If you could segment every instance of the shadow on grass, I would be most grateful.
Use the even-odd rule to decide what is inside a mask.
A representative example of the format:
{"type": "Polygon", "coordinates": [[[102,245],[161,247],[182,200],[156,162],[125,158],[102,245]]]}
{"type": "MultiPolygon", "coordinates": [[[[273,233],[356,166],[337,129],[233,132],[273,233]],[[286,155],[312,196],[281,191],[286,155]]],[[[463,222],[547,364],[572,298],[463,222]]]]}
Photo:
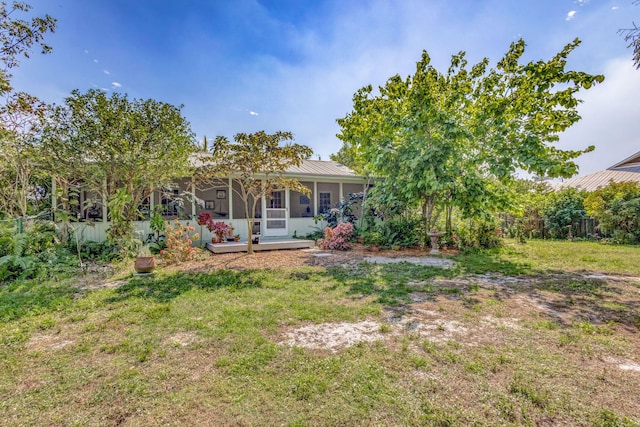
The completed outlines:
{"type": "Polygon", "coordinates": [[[219,270],[213,273],[176,273],[171,275],[159,277],[135,277],[126,284],[118,288],[115,295],[106,301],[111,302],[117,302],[132,298],[143,298],[152,299],[158,302],[167,302],[193,289],[214,290],[224,288],[235,290],[250,288],[261,287],[263,278],[255,271],[219,270]]]}
{"type": "Polygon", "coordinates": [[[355,267],[334,266],[327,269],[328,274],[337,285],[347,287],[351,295],[373,296],[379,303],[392,306],[411,302],[410,293],[418,291],[430,294],[434,297],[439,294],[449,295],[462,293],[456,286],[431,283],[436,277],[450,279],[465,273],[478,274],[490,272],[494,272],[506,275],[518,275],[530,272],[529,266],[501,259],[499,251],[480,251],[475,253],[460,255],[454,258],[457,263],[456,268],[446,269],[431,266],[417,265],[407,262],[384,264],[362,263],[355,267]]]}
{"type": "Polygon", "coordinates": [[[495,249],[476,251],[458,254],[454,259],[460,266],[464,273],[473,274],[482,274],[491,272],[498,273],[510,276],[532,273],[531,265],[524,263],[518,263],[504,259],[501,255],[500,248],[495,249]]]}
{"type": "Polygon", "coordinates": [[[562,327],[568,326],[574,322],[586,321],[596,323],[615,322],[636,331],[640,329],[640,303],[632,296],[636,293],[631,285],[627,285],[605,278],[593,277],[585,273],[551,273],[547,270],[534,269],[528,264],[514,262],[501,258],[500,251],[490,250],[458,255],[455,259],[458,264],[456,268],[449,270],[407,263],[387,264],[376,264],[362,263],[356,266],[337,266],[328,268],[327,273],[336,287],[345,287],[350,295],[358,297],[372,297],[376,302],[388,306],[398,306],[418,301],[435,300],[439,297],[457,300],[470,309],[483,304],[488,296],[476,294],[482,288],[493,289],[490,299],[506,301],[524,293],[529,300],[537,302],[543,314],[547,314],[551,321],[562,327]],[[476,282],[473,276],[462,278],[466,274],[486,276],[476,282]]]}
{"type": "Polygon", "coordinates": [[[414,283],[423,282],[439,277],[452,277],[459,273],[454,270],[428,266],[416,265],[406,262],[387,264],[372,264],[364,262],[354,267],[335,266],[327,268],[327,273],[336,286],[346,287],[350,295],[373,297],[381,304],[393,306],[410,302],[410,293],[416,290],[414,283]]]}
{"type": "Polygon", "coordinates": [[[77,291],[77,289],[69,285],[61,284],[53,284],[47,281],[31,280],[25,281],[19,280],[0,287],[0,321],[5,322],[16,320],[28,315],[37,314],[58,309],[67,306],[72,302],[77,291]]]}

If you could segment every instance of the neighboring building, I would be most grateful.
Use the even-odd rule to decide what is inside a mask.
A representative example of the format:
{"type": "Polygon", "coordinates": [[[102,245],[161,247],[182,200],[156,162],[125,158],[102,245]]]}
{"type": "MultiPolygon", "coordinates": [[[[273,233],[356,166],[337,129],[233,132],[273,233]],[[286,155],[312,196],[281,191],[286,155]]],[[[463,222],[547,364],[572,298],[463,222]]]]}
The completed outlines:
{"type": "MultiPolygon", "coordinates": [[[[255,215],[256,224],[252,233],[260,233],[263,237],[291,236],[295,233],[300,236],[310,233],[323,224],[316,224],[314,217],[344,200],[348,194],[364,192],[369,186],[367,179],[356,175],[352,170],[343,165],[332,161],[306,160],[298,167],[291,167],[284,176],[295,178],[312,191],[309,197],[288,189],[273,192],[271,199],[258,201],[255,215]]],[[[249,236],[247,226],[243,200],[232,190],[232,179],[204,188],[192,188],[192,178],[185,178],[177,181],[174,187],[154,191],[144,205],[142,210],[150,213],[156,205],[161,205],[164,216],[168,219],[179,218],[184,223],[188,222],[194,226],[196,216],[203,211],[209,212],[215,220],[221,220],[233,226],[234,232],[240,234],[243,240],[249,236]],[[179,196],[190,193],[195,195],[195,199],[179,196]]],[[[86,206],[83,210],[77,213],[78,218],[92,224],[83,229],[84,238],[88,240],[101,241],[106,238],[106,231],[109,226],[108,213],[97,196],[84,191],[79,191],[78,206],[86,206]]],[[[150,233],[148,220],[135,222],[134,227],[146,236],[150,233]]],[[[203,226],[202,231],[204,241],[210,239],[211,233],[203,226]]],[[[196,225],[197,231],[201,232],[200,227],[196,225]]]]}
{"type": "Polygon", "coordinates": [[[578,188],[588,191],[593,191],[599,188],[607,186],[611,181],[616,182],[635,182],[640,183],[640,151],[612,166],[604,170],[583,176],[575,177],[559,183],[556,183],[552,186],[556,189],[571,187],[578,188]]]}

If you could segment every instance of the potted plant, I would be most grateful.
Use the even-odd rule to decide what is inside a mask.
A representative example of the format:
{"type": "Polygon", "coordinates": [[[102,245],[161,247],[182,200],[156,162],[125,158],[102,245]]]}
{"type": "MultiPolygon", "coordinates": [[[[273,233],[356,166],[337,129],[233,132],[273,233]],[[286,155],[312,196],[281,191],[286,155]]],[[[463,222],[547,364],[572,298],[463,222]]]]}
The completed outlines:
{"type": "Polygon", "coordinates": [[[223,242],[224,240],[224,236],[228,234],[229,227],[227,224],[221,221],[215,221],[211,218],[206,225],[210,232],[215,233],[215,242],[212,237],[212,243],[223,242]]]}
{"type": "Polygon", "coordinates": [[[134,269],[137,274],[148,274],[154,271],[156,264],[155,258],[147,245],[143,245],[139,250],[134,262],[134,269]]]}
{"type": "Polygon", "coordinates": [[[240,240],[240,236],[239,234],[235,234],[234,236],[234,240],[235,242],[239,242],[240,240]]]}
{"type": "Polygon", "coordinates": [[[232,242],[235,241],[234,232],[233,234],[234,229],[233,225],[229,225],[227,232],[227,236],[226,234],[227,240],[228,242],[232,242]]]}
{"type": "Polygon", "coordinates": [[[197,222],[199,226],[207,225],[208,222],[212,220],[212,217],[210,213],[208,212],[202,212],[198,215],[197,220],[197,222]]]}

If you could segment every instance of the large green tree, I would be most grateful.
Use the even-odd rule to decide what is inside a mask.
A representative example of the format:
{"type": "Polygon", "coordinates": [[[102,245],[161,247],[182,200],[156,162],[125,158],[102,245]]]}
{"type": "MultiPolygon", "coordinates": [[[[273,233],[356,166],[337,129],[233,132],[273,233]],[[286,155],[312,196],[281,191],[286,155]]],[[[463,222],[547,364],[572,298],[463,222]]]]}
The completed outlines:
{"type": "MultiPolygon", "coordinates": [[[[273,191],[287,188],[309,195],[309,189],[304,186],[296,179],[285,176],[287,169],[292,166],[298,166],[312,155],[312,149],[300,144],[288,142],[294,139],[292,133],[280,131],[270,135],[263,131],[252,133],[239,133],[235,135],[232,143],[228,138],[220,136],[215,139],[212,153],[200,156],[202,164],[196,174],[196,179],[200,182],[210,182],[223,179],[226,185],[226,180],[231,176],[233,184],[232,189],[243,200],[247,228],[250,234],[255,222],[254,216],[258,202],[263,197],[270,198],[273,191]]],[[[253,254],[252,242],[249,238],[248,247],[248,253],[253,254]]]]}
{"type": "Polygon", "coordinates": [[[51,47],[43,42],[46,33],[55,31],[57,21],[49,15],[42,17],[22,17],[28,14],[31,8],[27,3],[14,2],[9,5],[5,2],[0,2],[0,95],[6,99],[0,106],[0,214],[12,216],[26,215],[30,207],[30,201],[38,200],[34,177],[38,171],[37,161],[41,156],[37,141],[40,121],[46,106],[36,98],[23,92],[14,92],[10,82],[12,69],[18,66],[22,58],[28,58],[34,47],[39,46],[42,53],[50,53],[51,47]]]}
{"type": "Polygon", "coordinates": [[[523,170],[541,176],[570,176],[576,173],[577,165],[571,160],[594,147],[579,151],[560,150],[554,146],[559,134],[579,120],[577,92],[604,80],[603,76],[565,70],[567,57],[579,44],[579,40],[570,43],[550,60],[520,63],[525,47],[524,40],[513,43],[494,69],[486,58],[469,68],[463,52],[453,55],[448,69],[444,74],[432,66],[428,53],[424,51],[414,74],[404,79],[397,75],[392,77],[375,94],[371,85],[357,91],[353,99],[353,112],[338,120],[341,130],[338,136],[344,143],[338,155],[362,172],[385,178],[380,184],[385,191],[421,206],[427,231],[434,225],[434,212],[446,205],[459,207],[466,216],[480,216],[497,209],[504,209],[509,201],[509,185],[515,178],[516,171],[523,170]]]}
{"type": "Polygon", "coordinates": [[[126,240],[131,237],[133,221],[139,218],[138,206],[155,189],[171,184],[172,180],[190,175],[191,167],[189,156],[196,150],[195,139],[189,124],[182,115],[180,107],[153,100],[128,99],[126,95],[114,93],[110,96],[101,91],[92,89],[84,94],[75,89],[63,105],[51,111],[49,127],[45,130],[44,145],[51,154],[48,164],[51,174],[67,182],[74,178],[82,178],[85,187],[99,194],[107,201],[112,223],[108,236],[115,241],[126,240]]]}

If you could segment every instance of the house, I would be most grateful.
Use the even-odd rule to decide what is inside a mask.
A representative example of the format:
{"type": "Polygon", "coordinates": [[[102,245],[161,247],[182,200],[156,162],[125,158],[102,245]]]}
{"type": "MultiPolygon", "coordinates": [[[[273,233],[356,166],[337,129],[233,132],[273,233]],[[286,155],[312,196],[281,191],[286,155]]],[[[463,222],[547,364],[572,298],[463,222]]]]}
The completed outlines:
{"type": "MultiPolygon", "coordinates": [[[[178,180],[173,187],[155,190],[141,208],[143,212],[152,212],[155,206],[160,205],[163,216],[167,219],[177,218],[184,224],[196,225],[196,231],[202,234],[202,240],[208,240],[213,236],[206,228],[197,226],[195,219],[199,213],[205,211],[210,213],[214,219],[223,221],[233,226],[235,234],[239,234],[245,240],[250,234],[258,233],[265,238],[274,237],[290,237],[294,235],[303,236],[314,231],[321,225],[315,222],[314,217],[330,208],[335,206],[349,194],[362,192],[370,187],[366,178],[359,176],[346,166],[333,161],[306,160],[298,167],[291,167],[285,172],[286,177],[295,178],[312,191],[309,196],[289,189],[274,191],[270,198],[259,199],[254,217],[256,223],[251,233],[247,229],[244,203],[239,195],[235,192],[237,185],[231,178],[219,180],[213,185],[193,188],[193,179],[188,177],[178,180]]],[[[78,196],[78,206],[85,206],[77,214],[78,218],[86,224],[82,231],[84,239],[102,242],[106,238],[106,231],[109,227],[108,214],[98,196],[81,190],[78,196]]],[[[134,229],[139,230],[143,239],[151,233],[147,214],[145,219],[134,223],[134,229]]]]}
{"type": "Polygon", "coordinates": [[[583,176],[578,176],[556,184],[554,186],[555,189],[559,189],[571,187],[578,188],[588,191],[593,191],[599,188],[607,186],[611,181],[616,182],[633,182],[640,183],[640,150],[638,152],[616,164],[604,170],[583,176]]]}

